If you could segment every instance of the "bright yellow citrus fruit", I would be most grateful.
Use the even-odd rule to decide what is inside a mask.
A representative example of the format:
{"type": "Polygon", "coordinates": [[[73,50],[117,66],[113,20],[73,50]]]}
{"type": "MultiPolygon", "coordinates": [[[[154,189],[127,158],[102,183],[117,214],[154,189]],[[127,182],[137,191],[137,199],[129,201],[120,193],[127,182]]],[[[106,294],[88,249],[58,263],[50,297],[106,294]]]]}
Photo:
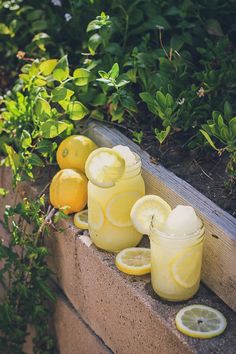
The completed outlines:
{"type": "Polygon", "coordinates": [[[57,152],[56,156],[58,164],[62,170],[63,169],[70,168],[79,170],[85,173],[85,164],[89,154],[97,148],[97,146],[92,140],[85,136],[81,135],[72,135],[63,140],[59,146],[57,152]]]}
{"type": "Polygon", "coordinates": [[[118,269],[123,272],[130,275],[143,275],[151,272],[151,262],[150,249],[146,248],[132,247],[131,248],[127,248],[118,253],[116,257],[115,263],[118,269]]]}
{"type": "Polygon", "coordinates": [[[86,209],[76,213],[74,216],[74,222],[75,226],[83,230],[87,230],[88,228],[88,210],[86,209]]]}
{"type": "Polygon", "coordinates": [[[63,169],[58,172],[53,178],[50,187],[50,201],[53,206],[58,209],[63,208],[64,213],[68,214],[80,211],[84,208],[87,202],[87,179],[85,175],[81,172],[77,170],[71,169],[63,169]]]}
{"type": "Polygon", "coordinates": [[[132,222],[130,218],[130,213],[131,209],[134,204],[141,196],[137,191],[128,191],[120,193],[119,193],[112,197],[109,201],[106,207],[106,215],[108,220],[114,225],[120,227],[127,227],[132,225],[132,222]]]}
{"type": "Polygon", "coordinates": [[[106,188],[114,186],[117,181],[121,178],[124,172],[125,168],[125,161],[119,153],[109,148],[99,148],[92,152],[89,156],[86,162],[85,169],[86,174],[89,180],[95,185],[101,187],[106,188]]]}
{"type": "Polygon", "coordinates": [[[187,306],[183,308],[177,313],[175,321],[178,330],[186,335],[196,338],[205,339],[214,337],[219,335],[224,332],[227,325],[227,321],[223,314],[219,311],[213,308],[203,305],[193,305],[187,306]]]}
{"type": "Polygon", "coordinates": [[[172,276],[177,283],[181,286],[185,288],[190,288],[194,286],[200,279],[201,263],[202,253],[200,248],[199,250],[195,249],[193,250],[187,249],[175,256],[170,265],[171,271],[172,276]]]}
{"type": "Polygon", "coordinates": [[[93,228],[92,229],[97,231],[103,226],[104,222],[104,216],[103,211],[99,203],[99,202],[92,198],[89,198],[88,211],[88,221],[89,227],[93,228]]]}
{"type": "Polygon", "coordinates": [[[135,227],[140,233],[149,235],[151,226],[157,227],[163,224],[166,220],[168,216],[171,211],[171,208],[167,202],[160,197],[156,195],[146,195],[141,198],[133,205],[130,216],[133,223],[135,227]]]}

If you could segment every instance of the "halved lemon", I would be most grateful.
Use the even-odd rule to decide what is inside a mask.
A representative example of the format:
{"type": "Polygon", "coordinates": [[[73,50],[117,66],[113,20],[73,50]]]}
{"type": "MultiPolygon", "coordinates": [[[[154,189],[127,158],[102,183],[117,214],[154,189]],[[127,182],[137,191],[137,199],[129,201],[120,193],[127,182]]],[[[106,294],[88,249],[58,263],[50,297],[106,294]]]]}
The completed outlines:
{"type": "Polygon", "coordinates": [[[104,222],[104,216],[103,211],[98,201],[94,199],[90,198],[89,197],[88,204],[88,221],[89,227],[97,231],[98,230],[103,226],[104,222]]]}
{"type": "Polygon", "coordinates": [[[86,208],[85,210],[78,212],[74,215],[74,222],[75,226],[83,230],[84,230],[88,229],[88,211],[86,208]]]}
{"type": "Polygon", "coordinates": [[[200,278],[202,253],[200,247],[199,250],[193,249],[194,250],[187,249],[177,254],[170,263],[171,270],[171,274],[175,281],[181,286],[185,288],[190,288],[194,286],[198,282],[200,278]]]}
{"type": "Polygon", "coordinates": [[[109,148],[100,148],[93,151],[89,156],[86,162],[85,169],[86,174],[88,178],[91,182],[97,186],[105,188],[114,186],[116,182],[120,179],[124,172],[125,168],[125,161],[119,153],[109,148]]]}
{"type": "Polygon", "coordinates": [[[199,338],[203,339],[210,338],[217,336],[224,332],[227,325],[227,321],[223,314],[219,311],[213,308],[203,305],[191,305],[183,308],[177,313],[175,320],[177,329],[184,334],[195,338],[199,338]]]}
{"type": "Polygon", "coordinates": [[[141,196],[137,191],[124,191],[126,192],[119,193],[112,197],[111,199],[108,203],[106,207],[106,215],[108,220],[114,225],[120,227],[127,227],[132,225],[132,222],[130,218],[130,214],[132,207],[134,204],[141,196]]]}
{"type": "Polygon", "coordinates": [[[130,275],[142,275],[150,273],[151,269],[151,260],[150,249],[146,248],[132,247],[131,248],[127,248],[118,253],[116,257],[115,263],[118,269],[123,272],[130,275]]]}
{"type": "Polygon", "coordinates": [[[160,197],[156,195],[146,195],[138,200],[133,206],[131,212],[130,216],[133,223],[135,227],[140,233],[149,235],[151,226],[158,227],[163,224],[166,220],[168,216],[171,211],[169,204],[160,197]]]}

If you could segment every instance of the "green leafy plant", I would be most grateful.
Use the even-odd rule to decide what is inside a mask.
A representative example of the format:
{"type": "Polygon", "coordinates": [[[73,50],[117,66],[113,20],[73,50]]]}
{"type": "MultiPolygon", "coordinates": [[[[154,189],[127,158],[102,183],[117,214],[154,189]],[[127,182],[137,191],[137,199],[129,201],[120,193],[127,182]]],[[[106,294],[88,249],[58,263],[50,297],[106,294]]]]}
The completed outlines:
{"type": "Polygon", "coordinates": [[[46,212],[46,208],[44,196],[40,196],[35,201],[25,199],[20,203],[15,206],[6,206],[3,225],[10,236],[8,245],[2,239],[0,242],[0,260],[3,264],[0,274],[0,281],[4,289],[3,296],[0,306],[0,347],[1,353],[8,353],[23,354],[23,346],[30,329],[34,328],[35,334],[33,339],[34,353],[57,353],[56,345],[50,325],[50,319],[52,312],[52,306],[55,301],[55,296],[50,287],[48,281],[51,272],[47,266],[46,259],[49,255],[48,249],[44,246],[44,237],[48,232],[55,210],[49,208],[46,212]]]}
{"type": "Polygon", "coordinates": [[[219,112],[213,112],[212,116],[212,120],[208,120],[207,123],[202,126],[203,129],[200,129],[200,131],[203,135],[212,148],[213,148],[221,155],[226,150],[229,154],[230,158],[227,167],[227,171],[230,176],[234,179],[236,178],[236,116],[232,117],[232,108],[227,101],[224,106],[224,116],[219,112]],[[216,144],[211,138],[215,138],[217,142],[221,146],[217,147],[216,144]]]}

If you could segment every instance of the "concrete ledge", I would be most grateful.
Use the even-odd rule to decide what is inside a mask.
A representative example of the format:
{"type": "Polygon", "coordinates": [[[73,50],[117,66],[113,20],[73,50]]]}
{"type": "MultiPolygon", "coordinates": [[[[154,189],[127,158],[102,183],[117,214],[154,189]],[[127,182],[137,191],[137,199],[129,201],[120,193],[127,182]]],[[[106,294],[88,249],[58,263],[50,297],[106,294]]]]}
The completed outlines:
{"type": "Polygon", "coordinates": [[[56,273],[55,278],[75,308],[83,317],[89,325],[104,341],[113,352],[120,354],[125,354],[129,353],[142,354],[160,353],[165,354],[200,353],[215,354],[219,353],[230,354],[236,352],[236,314],[228,307],[214,294],[203,285],[195,298],[187,302],[174,304],[162,301],[152,290],[149,275],[141,277],[131,277],[118,271],[114,264],[114,255],[106,252],[100,251],[91,243],[89,236],[81,234],[70,221],[62,221],[60,226],[65,230],[54,234],[50,238],[49,246],[53,256],[50,261],[52,267],[56,273]],[[185,304],[200,303],[215,307],[224,313],[228,321],[228,329],[222,336],[209,340],[199,340],[187,337],[177,331],[174,323],[175,315],[185,304]]]}
{"type": "Polygon", "coordinates": [[[82,319],[78,312],[76,312],[69,302],[63,297],[59,296],[56,304],[54,316],[54,321],[57,339],[58,347],[60,354],[112,354],[112,352],[103,342],[91,329],[82,319]]]}

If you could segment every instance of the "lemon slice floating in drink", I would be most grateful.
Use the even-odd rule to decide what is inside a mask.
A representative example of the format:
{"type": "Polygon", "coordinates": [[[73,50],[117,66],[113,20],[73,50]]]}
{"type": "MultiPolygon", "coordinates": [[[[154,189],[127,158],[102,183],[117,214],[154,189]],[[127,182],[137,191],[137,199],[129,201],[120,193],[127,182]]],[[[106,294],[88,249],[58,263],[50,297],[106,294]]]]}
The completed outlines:
{"type": "Polygon", "coordinates": [[[75,226],[83,230],[89,229],[88,228],[88,210],[86,209],[84,210],[79,212],[74,215],[74,222],[75,226]]]}
{"type": "Polygon", "coordinates": [[[96,199],[90,198],[88,205],[89,210],[88,219],[89,226],[93,229],[97,231],[103,226],[104,222],[104,216],[103,211],[100,205],[96,199]]]}
{"type": "Polygon", "coordinates": [[[185,250],[177,254],[171,262],[170,261],[171,267],[171,274],[175,281],[181,286],[185,288],[191,288],[199,281],[201,268],[198,264],[201,264],[202,253],[201,249],[185,249],[185,250]]]}
{"type": "Polygon", "coordinates": [[[89,156],[86,162],[85,169],[86,174],[89,180],[94,184],[99,187],[106,188],[114,186],[117,181],[121,178],[125,170],[125,161],[123,157],[116,151],[109,148],[100,148],[93,151],[89,156]]]}
{"type": "Polygon", "coordinates": [[[115,263],[118,269],[123,272],[130,275],[142,275],[150,273],[151,269],[151,262],[150,249],[146,248],[132,247],[133,248],[128,248],[123,250],[117,254],[115,263]]]}
{"type": "Polygon", "coordinates": [[[140,233],[150,235],[150,227],[164,224],[168,216],[171,211],[169,204],[160,197],[155,195],[146,195],[138,200],[133,206],[131,212],[130,216],[133,223],[135,227],[140,233]]]}
{"type": "Polygon", "coordinates": [[[210,338],[217,336],[224,332],[227,325],[227,322],[225,318],[222,313],[215,309],[204,305],[191,305],[181,309],[177,314],[175,320],[177,329],[181,332],[187,335],[195,338],[199,338],[203,339],[210,338]]]}
{"type": "Polygon", "coordinates": [[[106,215],[108,220],[114,225],[120,227],[127,227],[132,225],[132,222],[130,218],[130,213],[131,209],[134,204],[141,196],[137,191],[126,191],[117,194],[110,199],[106,207],[106,215]]]}

